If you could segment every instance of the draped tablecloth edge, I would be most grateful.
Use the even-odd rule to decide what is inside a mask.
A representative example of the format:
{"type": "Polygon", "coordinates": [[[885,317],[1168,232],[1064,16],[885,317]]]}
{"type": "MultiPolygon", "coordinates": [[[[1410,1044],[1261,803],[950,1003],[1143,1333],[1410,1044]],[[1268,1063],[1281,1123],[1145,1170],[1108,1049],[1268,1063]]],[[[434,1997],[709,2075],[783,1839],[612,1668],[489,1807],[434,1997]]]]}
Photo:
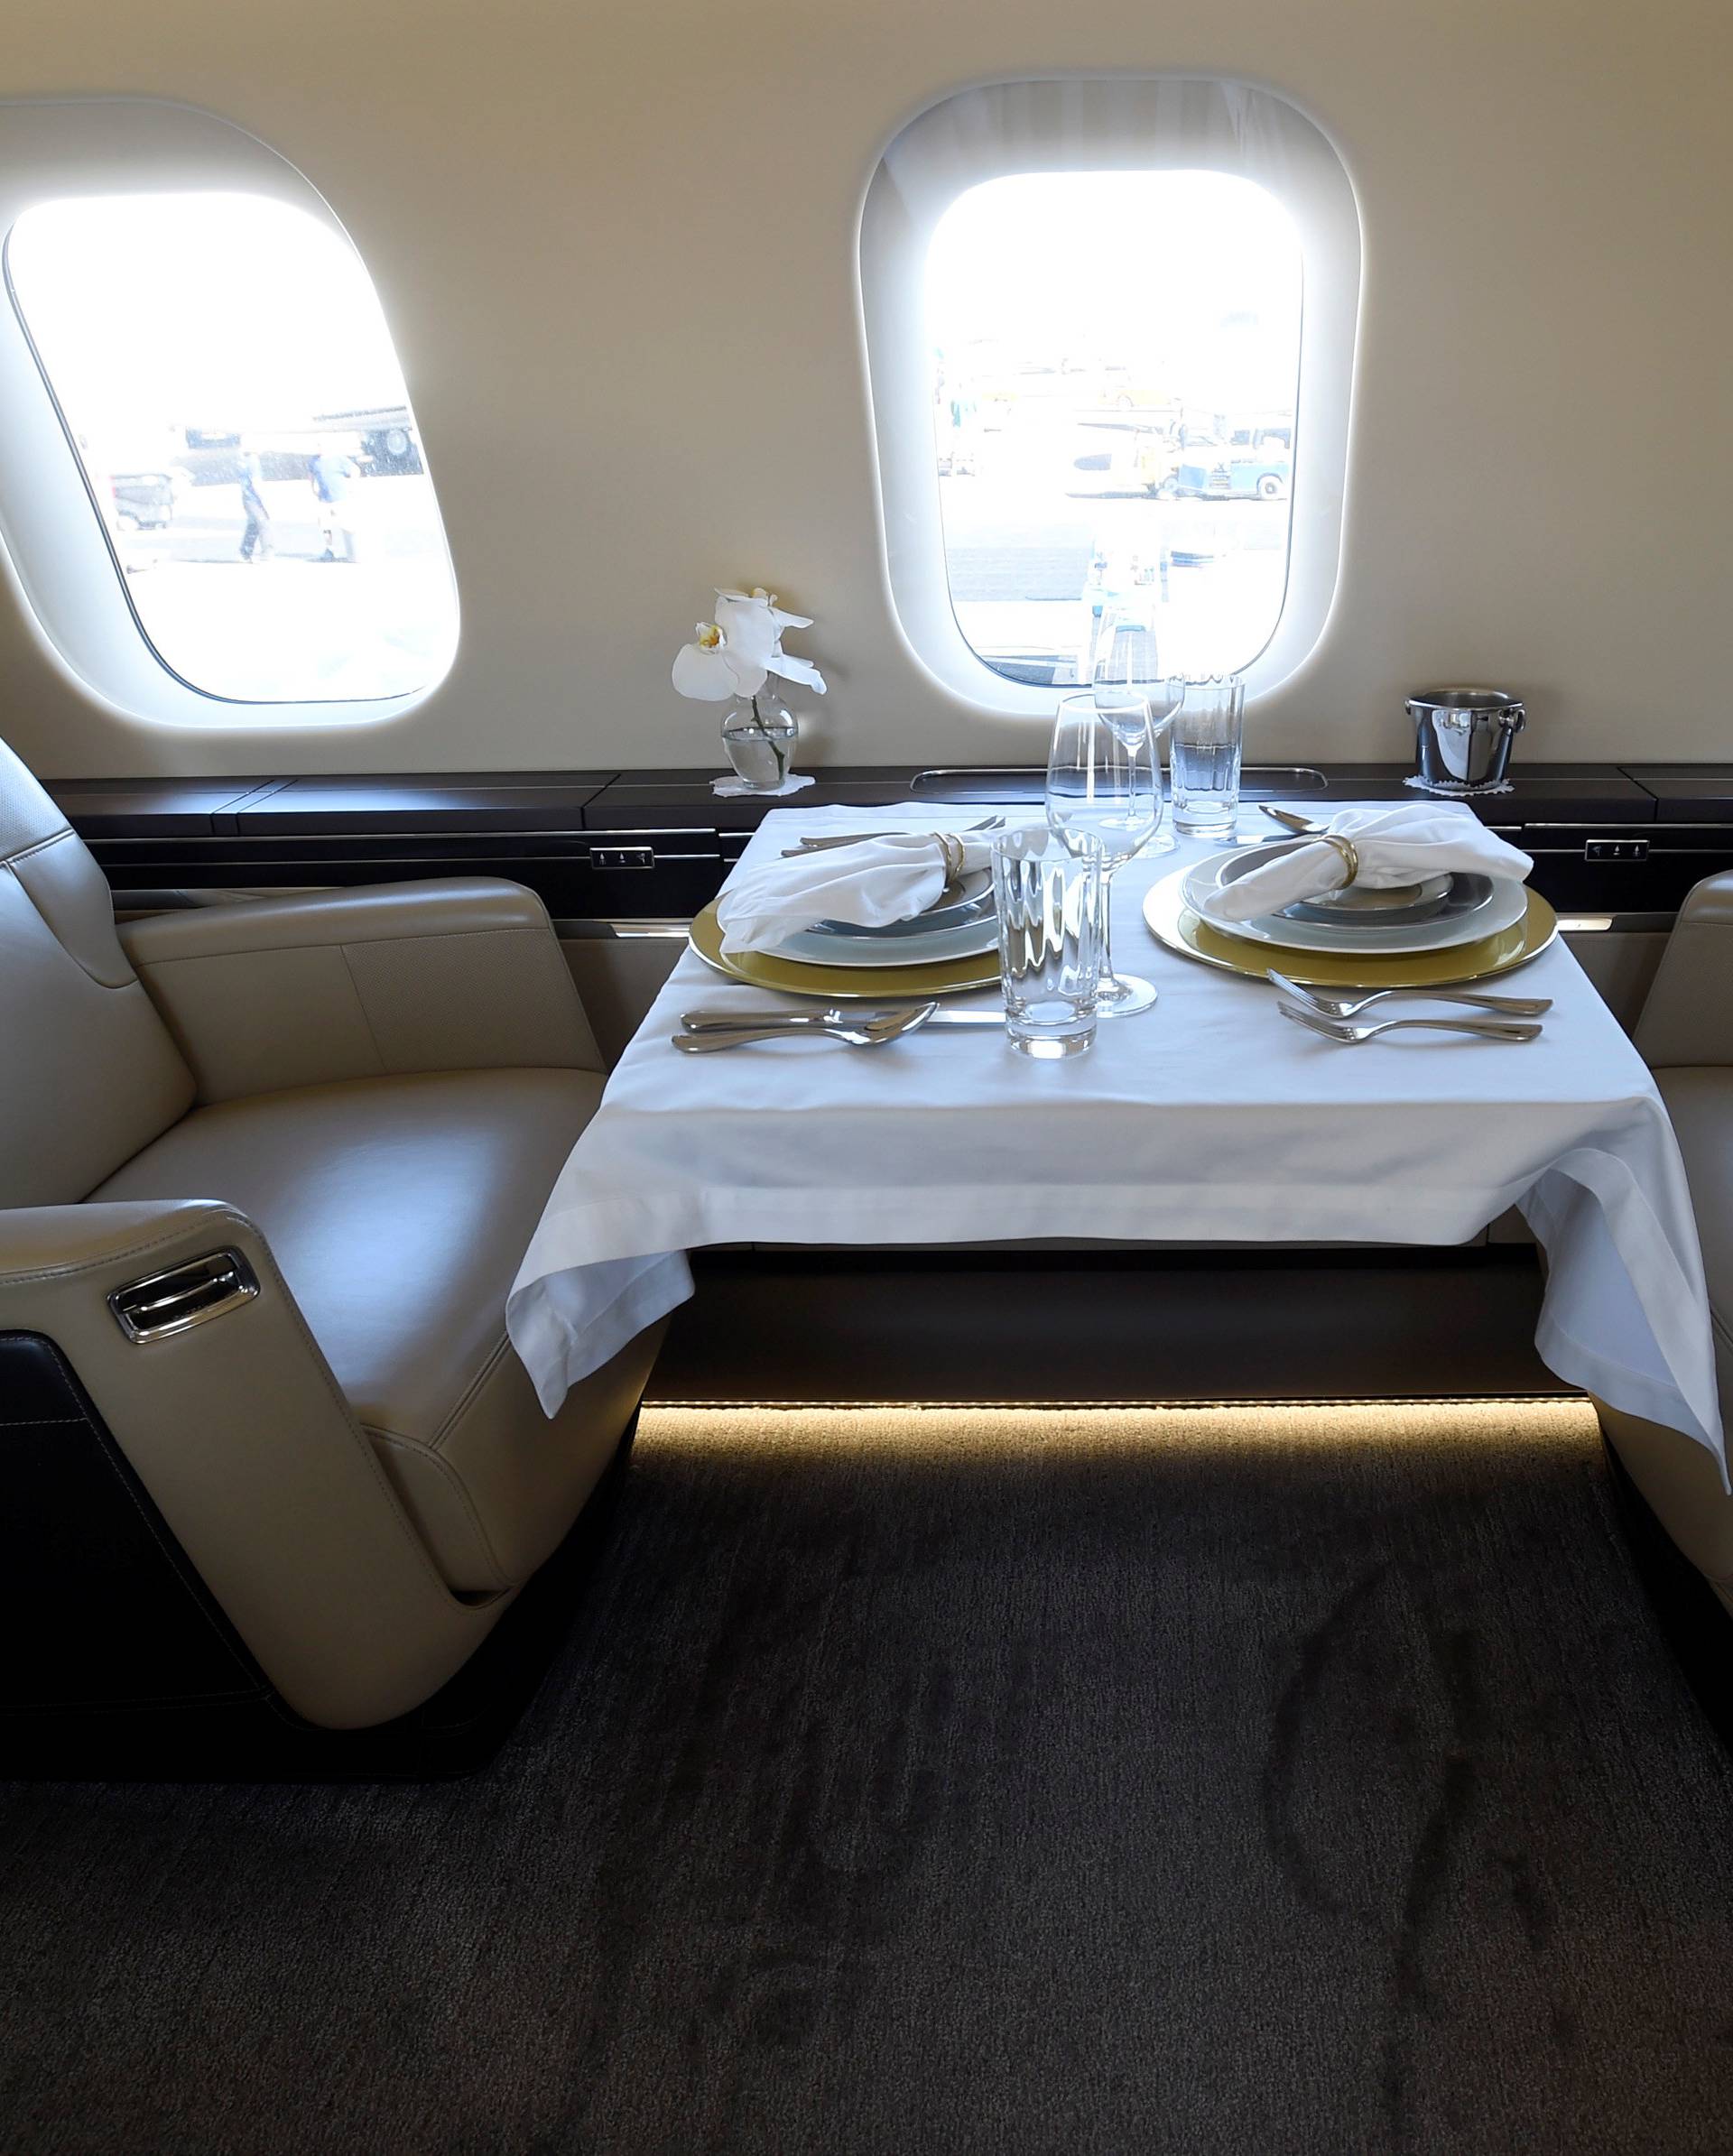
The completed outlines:
{"type": "Polygon", "coordinates": [[[694,1283],[684,1253],[668,1250],[635,1258],[602,1262],[628,1269],[616,1294],[599,1310],[585,1309],[581,1322],[560,1305],[573,1299],[573,1269],[551,1272],[513,1285],[506,1302],[506,1327],[511,1344],[529,1374],[545,1416],[551,1420],[558,1413],[570,1387],[605,1365],[635,1336],[692,1296],[694,1283]]]}
{"type": "MultiPolygon", "coordinates": [[[[566,1390],[693,1292],[685,1252],[707,1243],[809,1242],[813,1214],[846,1195],[859,1226],[861,1192],[724,1192],[713,1235],[690,1235],[711,1198],[603,1200],[551,1212],[535,1240],[558,1243],[563,1229],[608,1223],[646,1246],[602,1263],[630,1267],[632,1275],[600,1309],[562,1311],[561,1286],[573,1272],[533,1245],[508,1302],[508,1328],[547,1413],[555,1414],[566,1390]]],[[[1697,1291],[1626,1163],[1597,1149],[1580,1146],[1532,1176],[1498,1188],[1489,1210],[1452,1192],[1406,1193],[1400,1220],[1385,1212],[1375,1236],[1339,1189],[1284,1185],[1284,1195],[1310,1216],[1293,1243],[1339,1242],[1367,1247],[1461,1246],[1513,1205],[1523,1211],[1544,1245],[1567,1235],[1562,1213],[1542,1189],[1549,1174],[1560,1174],[1595,1206],[1693,1426],[1681,1431],[1713,1453],[1725,1483],[1728,1477],[1711,1374],[1684,1374],[1691,1344],[1682,1337],[1667,1346],[1679,1314],[1693,1307],[1697,1291]],[[1669,1286],[1645,1297],[1614,1230],[1614,1208],[1626,1235],[1635,1235],[1669,1286]],[[1331,1235],[1312,1207],[1326,1197],[1339,1214],[1340,1234],[1331,1235]]],[[[924,1196],[958,1215],[949,1242],[1004,1242],[1055,1235],[1150,1241],[1150,1210],[1183,1210],[1208,1202],[1212,1233],[1181,1220],[1163,1240],[1200,1243],[1248,1241],[1280,1249],[1268,1231],[1268,1187],[1210,1183],[1117,1193],[1061,1192],[1035,1186],[1021,1196],[1029,1216],[1007,1220],[1003,1192],[929,1190],[924,1196]]],[[[1537,1328],[1536,1348],[1555,1374],[1628,1411],[1677,1429],[1678,1409],[1661,1380],[1630,1368],[1569,1330],[1552,1307],[1537,1328]]],[[[882,1238],[851,1233],[840,1246],[944,1248],[947,1244],[909,1237],[906,1198],[894,1193],[881,1202],[882,1238]]]]}

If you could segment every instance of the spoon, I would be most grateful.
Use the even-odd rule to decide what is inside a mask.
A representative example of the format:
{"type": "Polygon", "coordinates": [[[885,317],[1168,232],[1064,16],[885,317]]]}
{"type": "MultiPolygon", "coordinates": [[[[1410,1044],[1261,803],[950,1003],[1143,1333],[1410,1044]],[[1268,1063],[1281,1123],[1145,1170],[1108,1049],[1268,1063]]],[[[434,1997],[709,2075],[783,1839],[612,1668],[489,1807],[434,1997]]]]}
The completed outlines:
{"type": "Polygon", "coordinates": [[[760,1029],[724,1032],[685,1032],[672,1037],[674,1047],[687,1053],[719,1051],[755,1041],[794,1039],[809,1032],[861,1048],[883,1046],[923,1025],[939,1010],[938,1002],[931,1001],[904,1010],[857,1022],[820,1022],[793,1029],[784,1023],[760,1029]]]}

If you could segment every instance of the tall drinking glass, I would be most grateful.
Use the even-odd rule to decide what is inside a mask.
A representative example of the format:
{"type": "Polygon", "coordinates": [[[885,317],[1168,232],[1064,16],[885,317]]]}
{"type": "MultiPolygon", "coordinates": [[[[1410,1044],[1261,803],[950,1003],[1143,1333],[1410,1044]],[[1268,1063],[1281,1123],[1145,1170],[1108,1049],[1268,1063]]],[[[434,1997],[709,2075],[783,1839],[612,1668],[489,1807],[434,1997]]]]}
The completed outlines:
{"type": "Polygon", "coordinates": [[[1178,831],[1230,837],[1237,826],[1242,757],[1244,683],[1237,675],[1186,681],[1182,703],[1172,723],[1170,753],[1175,825],[1178,831]]]}
{"type": "Polygon", "coordinates": [[[1129,706],[1101,712],[1092,693],[1062,699],[1050,752],[1046,794],[1047,821],[1063,844],[1081,855],[1091,842],[1099,847],[1102,858],[1101,974],[1098,999],[1102,1016],[1124,1016],[1148,1009],[1156,1000],[1156,988],[1138,976],[1119,976],[1112,967],[1110,943],[1111,881],[1117,869],[1146,846],[1159,828],[1163,810],[1160,763],[1146,699],[1134,719],[1129,706]]]}
{"type": "Polygon", "coordinates": [[[1012,1048],[1034,1058],[1053,1059],[1086,1051],[1095,1036],[1103,921],[1101,848],[1097,841],[1080,834],[1068,845],[1051,830],[1037,828],[1004,832],[993,843],[993,869],[1007,1034],[1012,1048]]]}

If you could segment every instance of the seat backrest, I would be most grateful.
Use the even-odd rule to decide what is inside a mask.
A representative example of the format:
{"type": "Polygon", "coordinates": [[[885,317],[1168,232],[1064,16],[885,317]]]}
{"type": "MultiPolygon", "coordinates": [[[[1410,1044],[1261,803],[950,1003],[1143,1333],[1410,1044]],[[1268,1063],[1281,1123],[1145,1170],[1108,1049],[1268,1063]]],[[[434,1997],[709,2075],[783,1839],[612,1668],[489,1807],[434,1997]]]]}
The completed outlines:
{"type": "Polygon", "coordinates": [[[1634,1032],[1636,1046],[1651,1068],[1724,1068],[1733,1063],[1733,874],[1722,872],[1699,882],[1684,899],[1667,940],[1634,1032]]]}
{"type": "Polygon", "coordinates": [[[0,1208],[76,1202],[178,1119],[194,1097],[191,1075],[121,949],[106,878],[55,804],[14,755],[0,743],[0,1208]]]}

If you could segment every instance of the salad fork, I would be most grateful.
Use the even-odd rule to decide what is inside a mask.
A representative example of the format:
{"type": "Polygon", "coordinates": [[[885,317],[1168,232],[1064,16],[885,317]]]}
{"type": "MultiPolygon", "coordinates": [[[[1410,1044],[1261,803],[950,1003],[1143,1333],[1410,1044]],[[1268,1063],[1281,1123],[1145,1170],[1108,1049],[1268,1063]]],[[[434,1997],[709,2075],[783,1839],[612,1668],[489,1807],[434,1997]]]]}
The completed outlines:
{"type": "Polygon", "coordinates": [[[1372,1005],[1393,996],[1416,996],[1425,1000],[1475,1006],[1508,1018],[1538,1018],[1552,1008],[1552,998],[1526,998],[1441,988],[1395,988],[1336,995],[1299,985],[1273,967],[1267,969],[1267,976],[1278,989],[1298,1003],[1309,1004],[1323,1015],[1336,1020],[1350,1020],[1372,1005]]]}
{"type": "Polygon", "coordinates": [[[1397,1018],[1363,1025],[1332,1019],[1309,1007],[1283,1001],[1277,1004],[1282,1016],[1341,1045],[1358,1045],[1399,1029],[1425,1029],[1459,1032],[1490,1041],[1525,1042],[1538,1038],[1543,1030],[1539,1022],[1488,1018],[1397,1018]]]}

